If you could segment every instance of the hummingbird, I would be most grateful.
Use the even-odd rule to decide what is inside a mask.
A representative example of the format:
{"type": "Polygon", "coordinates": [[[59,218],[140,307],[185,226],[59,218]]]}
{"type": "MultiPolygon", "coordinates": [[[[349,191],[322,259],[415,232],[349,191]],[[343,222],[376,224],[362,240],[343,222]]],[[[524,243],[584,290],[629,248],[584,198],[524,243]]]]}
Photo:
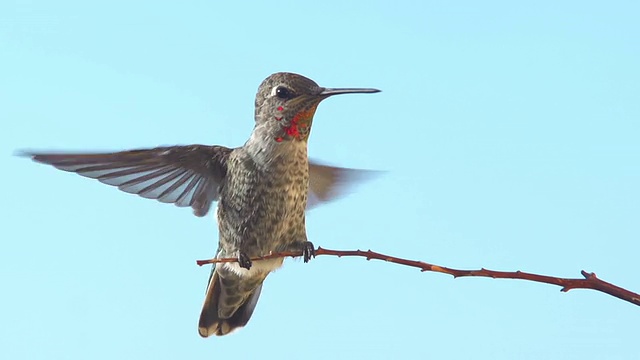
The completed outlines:
{"type": "Polygon", "coordinates": [[[247,324],[254,311],[266,276],[283,265],[284,258],[251,261],[252,258],[284,251],[301,251],[306,264],[315,254],[313,243],[308,240],[305,225],[305,209],[336,198],[343,187],[365,175],[367,171],[327,166],[308,160],[307,146],[315,111],[322,100],[337,94],[375,93],[381,90],[370,88],[326,88],[299,74],[281,72],[270,75],[259,86],[255,101],[255,125],[249,138],[243,146],[234,148],[202,145],[172,146],[107,153],[23,152],[37,162],[51,165],[59,169],[95,179],[129,193],[183,207],[191,207],[196,216],[202,217],[208,214],[213,202],[217,202],[217,220],[219,232],[219,243],[215,258],[237,258],[237,263],[219,263],[214,265],[209,281],[198,327],[200,336],[225,335],[247,324]]]}

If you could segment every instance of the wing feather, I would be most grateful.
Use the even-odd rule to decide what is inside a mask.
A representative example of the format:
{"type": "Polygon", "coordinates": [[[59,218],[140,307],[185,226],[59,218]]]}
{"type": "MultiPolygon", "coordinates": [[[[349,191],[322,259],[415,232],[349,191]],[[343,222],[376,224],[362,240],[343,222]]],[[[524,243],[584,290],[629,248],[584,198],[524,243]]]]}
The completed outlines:
{"type": "Polygon", "coordinates": [[[223,182],[227,172],[226,161],[232,149],[220,146],[190,145],[126,151],[111,153],[93,153],[85,154],[63,153],[27,152],[22,153],[35,161],[51,165],[63,171],[74,172],[82,176],[95,179],[103,183],[117,187],[122,191],[182,207],[192,207],[196,215],[203,216],[209,211],[212,202],[219,199],[219,189],[223,182]]]}

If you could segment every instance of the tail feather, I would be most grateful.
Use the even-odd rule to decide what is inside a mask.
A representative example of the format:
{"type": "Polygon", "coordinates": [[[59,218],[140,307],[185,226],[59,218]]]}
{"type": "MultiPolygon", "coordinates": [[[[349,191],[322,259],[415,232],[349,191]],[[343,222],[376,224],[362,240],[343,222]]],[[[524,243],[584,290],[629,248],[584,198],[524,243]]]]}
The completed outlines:
{"type": "Polygon", "coordinates": [[[245,302],[228,318],[221,318],[219,315],[220,302],[222,291],[222,284],[216,270],[211,279],[203,307],[200,317],[198,330],[201,337],[207,337],[212,335],[221,336],[228,334],[238,328],[245,326],[251,317],[260,295],[262,287],[262,283],[259,284],[247,298],[245,302]]]}

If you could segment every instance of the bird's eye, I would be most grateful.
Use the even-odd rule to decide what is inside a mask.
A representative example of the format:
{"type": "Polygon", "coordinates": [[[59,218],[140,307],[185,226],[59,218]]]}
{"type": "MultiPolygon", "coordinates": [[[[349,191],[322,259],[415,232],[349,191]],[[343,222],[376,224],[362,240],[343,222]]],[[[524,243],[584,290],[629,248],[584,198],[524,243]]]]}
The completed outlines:
{"type": "Polygon", "coordinates": [[[278,98],[285,100],[289,99],[293,97],[291,91],[285,87],[281,86],[279,86],[278,88],[277,86],[275,93],[278,98]]]}

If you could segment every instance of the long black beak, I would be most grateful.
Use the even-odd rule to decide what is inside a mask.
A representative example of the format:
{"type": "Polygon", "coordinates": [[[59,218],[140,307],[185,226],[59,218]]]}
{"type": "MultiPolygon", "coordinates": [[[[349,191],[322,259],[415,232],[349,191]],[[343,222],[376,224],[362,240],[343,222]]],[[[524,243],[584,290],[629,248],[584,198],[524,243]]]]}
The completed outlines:
{"type": "Polygon", "coordinates": [[[382,91],[377,89],[371,88],[323,88],[319,95],[320,96],[326,97],[334,95],[342,94],[359,93],[376,93],[382,91]]]}

